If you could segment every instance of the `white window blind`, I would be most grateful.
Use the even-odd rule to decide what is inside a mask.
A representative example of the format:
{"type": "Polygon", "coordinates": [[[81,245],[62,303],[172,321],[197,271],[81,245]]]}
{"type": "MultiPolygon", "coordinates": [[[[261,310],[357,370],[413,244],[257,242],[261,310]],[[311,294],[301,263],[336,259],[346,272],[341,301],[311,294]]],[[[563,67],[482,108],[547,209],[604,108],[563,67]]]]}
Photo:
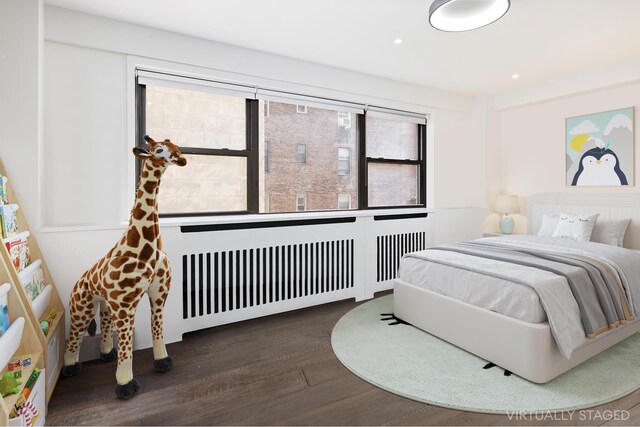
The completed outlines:
{"type": "Polygon", "coordinates": [[[284,92],[257,88],[256,97],[259,99],[283,103],[306,106],[314,108],[320,108],[346,112],[350,112],[359,114],[363,114],[365,109],[365,105],[329,99],[322,98],[303,95],[284,92]]]}
{"type": "Polygon", "coordinates": [[[367,116],[381,118],[391,120],[421,124],[426,124],[427,116],[426,114],[417,113],[399,110],[385,108],[373,106],[368,106],[367,111],[367,116]]]}
{"type": "Polygon", "coordinates": [[[256,87],[232,84],[214,81],[198,77],[179,76],[174,74],[138,69],[137,74],[138,84],[159,86],[196,91],[204,91],[211,92],[223,95],[244,97],[251,99],[255,98],[256,87]]]}

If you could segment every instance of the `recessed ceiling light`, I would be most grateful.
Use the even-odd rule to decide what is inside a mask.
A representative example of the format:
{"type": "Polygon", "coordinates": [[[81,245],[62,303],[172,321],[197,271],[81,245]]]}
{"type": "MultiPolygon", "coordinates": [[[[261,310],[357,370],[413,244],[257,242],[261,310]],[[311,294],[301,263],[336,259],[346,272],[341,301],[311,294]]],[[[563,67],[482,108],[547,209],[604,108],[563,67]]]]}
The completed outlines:
{"type": "Polygon", "coordinates": [[[398,45],[401,44],[402,44],[403,40],[400,38],[395,38],[394,40],[394,44],[398,45]]]}
{"type": "Polygon", "coordinates": [[[514,74],[510,77],[512,77],[512,79],[518,79],[520,77],[519,74],[514,74]]]}

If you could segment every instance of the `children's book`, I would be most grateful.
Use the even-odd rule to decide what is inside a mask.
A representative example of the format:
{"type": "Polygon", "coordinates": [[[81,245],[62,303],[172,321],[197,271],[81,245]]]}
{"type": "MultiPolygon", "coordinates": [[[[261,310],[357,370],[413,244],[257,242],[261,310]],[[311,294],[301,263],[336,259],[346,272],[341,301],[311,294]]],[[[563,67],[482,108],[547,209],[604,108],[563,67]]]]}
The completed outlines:
{"type": "Polygon", "coordinates": [[[5,240],[5,244],[10,255],[10,258],[17,272],[23,271],[30,263],[30,254],[28,242],[28,238],[30,235],[30,231],[24,231],[13,236],[5,240]]]}
{"type": "Polygon", "coordinates": [[[19,206],[15,204],[9,204],[5,205],[0,205],[0,219],[2,223],[2,237],[5,239],[13,236],[18,233],[18,225],[17,220],[16,213],[19,208],[19,206]]]}
{"type": "Polygon", "coordinates": [[[7,194],[7,189],[6,191],[7,186],[7,182],[8,178],[0,175],[0,204],[4,205],[8,203],[7,194]]]}
{"type": "Polygon", "coordinates": [[[19,277],[25,292],[29,299],[32,301],[36,298],[45,287],[44,274],[41,266],[42,264],[41,260],[36,260],[35,262],[29,265],[26,269],[19,273],[19,277]]]}
{"type": "Polygon", "coordinates": [[[10,289],[10,284],[6,283],[0,286],[0,337],[8,330],[10,324],[9,320],[8,311],[8,293],[10,289]]]}

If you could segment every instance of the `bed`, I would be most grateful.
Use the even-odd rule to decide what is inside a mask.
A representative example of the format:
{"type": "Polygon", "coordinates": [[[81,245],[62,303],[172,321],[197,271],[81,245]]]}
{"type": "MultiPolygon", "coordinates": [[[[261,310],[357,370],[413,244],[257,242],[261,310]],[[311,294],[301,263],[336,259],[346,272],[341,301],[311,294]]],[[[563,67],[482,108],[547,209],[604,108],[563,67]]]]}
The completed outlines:
{"type": "Polygon", "coordinates": [[[486,238],[444,250],[429,250],[407,255],[402,259],[398,278],[394,282],[394,312],[397,317],[522,377],[537,383],[545,383],[639,331],[640,297],[640,202],[630,202],[630,195],[541,194],[530,197],[528,214],[530,235],[486,238]],[[619,326],[599,330],[587,337],[587,325],[582,330],[581,305],[565,301],[567,290],[571,296],[570,279],[531,265],[513,264],[501,258],[504,247],[510,245],[519,251],[557,255],[567,253],[567,258],[577,259],[583,256],[601,261],[610,269],[619,268],[629,312],[619,326]],[[631,218],[624,240],[625,249],[599,243],[570,241],[551,237],[537,237],[544,215],[553,216],[562,212],[586,215],[599,213],[599,220],[631,218]],[[493,258],[473,255],[479,247],[492,253],[493,258]],[[567,303],[561,307],[554,307],[556,298],[567,303]],[[597,206],[605,200],[607,206],[597,206]],[[522,284],[536,283],[534,287],[522,284]],[[559,292],[555,299],[553,292],[559,292]]]}

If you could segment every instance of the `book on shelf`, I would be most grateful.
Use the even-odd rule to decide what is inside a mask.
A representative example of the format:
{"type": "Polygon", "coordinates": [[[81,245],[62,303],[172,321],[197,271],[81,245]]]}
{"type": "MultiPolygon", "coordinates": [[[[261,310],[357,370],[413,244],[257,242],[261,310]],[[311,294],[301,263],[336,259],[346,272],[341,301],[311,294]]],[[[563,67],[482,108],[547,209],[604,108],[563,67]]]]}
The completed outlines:
{"type": "Polygon", "coordinates": [[[41,260],[36,260],[35,262],[29,265],[26,269],[19,273],[19,277],[24,290],[29,300],[33,302],[40,293],[46,286],[44,279],[44,274],[42,268],[42,264],[41,260]]]}
{"type": "Polygon", "coordinates": [[[8,178],[4,176],[0,175],[0,204],[4,205],[8,203],[7,192],[6,187],[7,189],[7,184],[8,178]]]}
{"type": "Polygon", "coordinates": [[[29,264],[31,262],[28,242],[28,238],[30,235],[30,231],[24,231],[9,238],[4,241],[10,256],[11,261],[17,272],[23,271],[29,264]]]}
{"type": "Polygon", "coordinates": [[[0,286],[0,337],[8,330],[10,324],[8,312],[8,293],[10,289],[10,284],[6,283],[0,286]]]}
{"type": "Polygon", "coordinates": [[[0,220],[2,224],[2,238],[7,239],[19,233],[16,213],[19,208],[18,204],[6,204],[4,205],[0,205],[0,220]]]}

